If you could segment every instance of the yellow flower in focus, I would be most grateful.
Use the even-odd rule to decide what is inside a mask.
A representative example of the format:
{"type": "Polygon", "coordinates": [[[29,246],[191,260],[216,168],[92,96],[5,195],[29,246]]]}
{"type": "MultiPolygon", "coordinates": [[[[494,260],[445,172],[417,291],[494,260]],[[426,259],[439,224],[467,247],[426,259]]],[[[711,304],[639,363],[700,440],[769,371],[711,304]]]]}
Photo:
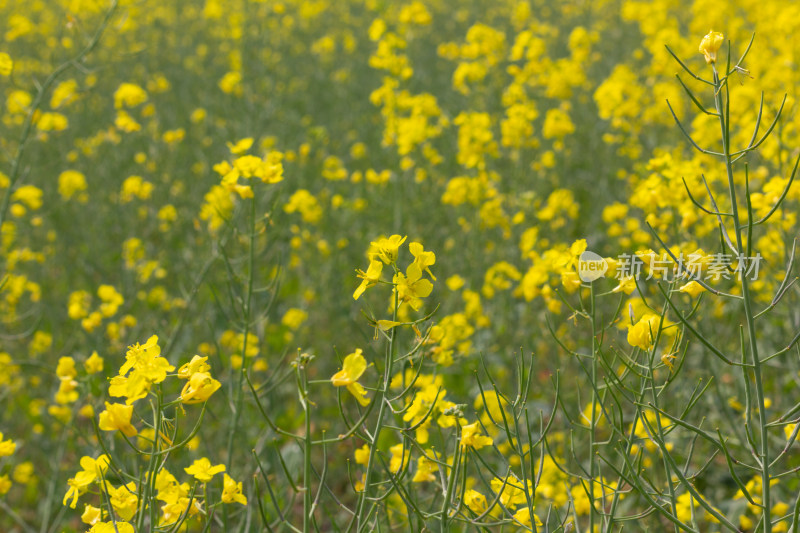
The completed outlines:
{"type": "Polygon", "coordinates": [[[414,264],[415,262],[420,269],[428,273],[429,276],[435,281],[436,279],[428,267],[434,264],[436,260],[434,252],[430,251],[424,251],[422,244],[415,242],[409,243],[409,250],[415,258],[414,264]]]}
{"type": "Polygon", "coordinates": [[[80,465],[83,470],[79,472],[67,481],[69,488],[62,501],[62,505],[66,505],[68,500],[72,497],[71,508],[75,509],[79,496],[87,491],[89,486],[106,473],[110,461],[109,457],[105,455],[100,455],[96,460],[86,455],[80,459],[80,465]]]}
{"type": "Polygon", "coordinates": [[[703,53],[705,59],[707,64],[716,63],[716,55],[724,40],[724,35],[719,32],[710,31],[707,35],[703,37],[699,46],[699,52],[703,53]]]}
{"type": "Polygon", "coordinates": [[[204,457],[194,461],[190,467],[184,469],[186,473],[193,476],[197,480],[205,483],[211,481],[214,475],[226,471],[225,465],[220,465],[212,466],[210,460],[204,457]]]}
{"type": "Polygon", "coordinates": [[[94,525],[99,522],[102,518],[102,510],[86,503],[84,511],[81,517],[82,522],[89,525],[94,525]]]}
{"type": "Polygon", "coordinates": [[[357,276],[363,280],[359,286],[354,292],[353,297],[356,301],[364,293],[366,289],[375,285],[380,281],[383,267],[383,262],[373,259],[372,259],[366,272],[357,269],[357,276]]]}
{"type": "Polygon", "coordinates": [[[422,278],[422,271],[417,263],[415,262],[407,266],[406,275],[398,272],[394,277],[394,281],[400,301],[408,303],[413,309],[418,310],[422,303],[421,299],[425,298],[431,294],[434,285],[428,280],[422,278]]]}
{"type": "Polygon", "coordinates": [[[237,482],[234,480],[226,473],[224,476],[224,486],[221,500],[224,503],[239,503],[243,505],[247,505],[247,498],[242,493],[242,482],[237,482]]]}
{"type": "Polygon", "coordinates": [[[144,345],[136,344],[130,346],[126,354],[126,361],[120,369],[119,374],[111,379],[109,389],[109,395],[117,397],[127,397],[126,404],[130,405],[137,400],[145,397],[148,393],[152,384],[159,383],[165,380],[167,373],[175,369],[166,359],[160,356],[161,350],[158,344],[158,336],[152,335],[144,345]],[[130,371],[129,375],[125,375],[130,371]]]}
{"type": "Polygon", "coordinates": [[[189,379],[182,391],[180,397],[181,402],[187,404],[201,403],[205,401],[217,390],[221,387],[221,383],[211,377],[211,375],[205,372],[195,372],[189,379]]]}
{"type": "Polygon", "coordinates": [[[371,261],[376,258],[387,264],[391,264],[397,261],[399,246],[405,241],[407,237],[402,237],[399,235],[393,235],[388,238],[382,238],[377,241],[372,242],[368,254],[371,261]]]}
{"type": "Polygon", "coordinates": [[[138,501],[136,482],[130,482],[126,485],[122,485],[115,489],[111,484],[106,484],[106,489],[108,492],[110,502],[115,512],[124,520],[131,520],[136,513],[138,507],[139,499],[138,501]]]}
{"type": "Polygon", "coordinates": [[[493,444],[493,439],[490,437],[480,435],[481,430],[479,422],[477,421],[472,424],[463,426],[462,428],[461,445],[463,447],[471,446],[476,449],[479,449],[485,446],[493,444]]]}
{"type": "Polygon", "coordinates": [[[360,348],[345,357],[342,369],[331,377],[331,382],[334,387],[345,386],[361,405],[365,406],[369,404],[369,399],[366,398],[367,392],[361,384],[357,381],[367,368],[367,363],[362,354],[362,350],[360,348]]]}
{"type": "Polygon", "coordinates": [[[106,410],[99,414],[99,429],[106,431],[113,431],[120,430],[126,437],[131,437],[137,435],[137,430],[130,422],[133,411],[133,405],[111,404],[105,401],[106,410]]]}
{"type": "Polygon", "coordinates": [[[194,374],[198,372],[210,372],[210,366],[206,362],[209,357],[202,357],[198,355],[195,355],[190,362],[185,364],[180,367],[177,373],[178,378],[183,379],[189,379],[194,374]]]}

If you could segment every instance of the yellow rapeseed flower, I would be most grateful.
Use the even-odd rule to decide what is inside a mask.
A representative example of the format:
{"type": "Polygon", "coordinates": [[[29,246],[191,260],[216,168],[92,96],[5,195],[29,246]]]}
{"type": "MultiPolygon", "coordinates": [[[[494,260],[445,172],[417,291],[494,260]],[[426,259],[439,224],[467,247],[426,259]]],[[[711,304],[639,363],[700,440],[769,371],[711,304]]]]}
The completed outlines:
{"type": "Polygon", "coordinates": [[[699,52],[703,53],[705,59],[708,64],[716,63],[717,52],[721,46],[724,40],[724,35],[719,32],[714,32],[713,30],[703,37],[699,46],[699,52]]]}
{"type": "Polygon", "coordinates": [[[102,517],[102,513],[101,509],[93,506],[89,504],[86,504],[83,513],[81,517],[82,522],[89,525],[94,525],[101,521],[102,517]]]}
{"type": "Polygon", "coordinates": [[[342,369],[331,377],[331,382],[334,387],[346,386],[351,393],[358,401],[361,405],[368,405],[370,401],[366,398],[367,392],[361,384],[357,381],[367,368],[367,363],[362,354],[362,350],[360,348],[345,357],[342,369]]]}
{"type": "Polygon", "coordinates": [[[205,483],[211,481],[214,475],[226,471],[225,465],[218,465],[212,466],[210,460],[204,457],[203,458],[195,460],[191,466],[184,469],[186,473],[193,476],[197,480],[205,483]]]}
{"type": "Polygon", "coordinates": [[[0,75],[5,76],[9,76],[13,69],[13,61],[9,55],[4,52],[0,52],[0,75]]]}
{"type": "Polygon", "coordinates": [[[203,357],[195,354],[190,362],[183,365],[178,369],[177,376],[181,379],[189,379],[194,374],[198,372],[210,372],[210,366],[207,362],[208,356],[203,357]]]}
{"type": "Polygon", "coordinates": [[[651,348],[659,329],[660,317],[653,314],[647,314],[640,320],[636,324],[628,326],[628,330],[627,339],[628,343],[643,350],[647,350],[651,348]]]}
{"type": "Polygon", "coordinates": [[[0,457],[12,455],[16,449],[16,444],[11,439],[3,440],[3,434],[4,433],[0,432],[0,457]]]}
{"type": "Polygon", "coordinates": [[[181,392],[180,399],[182,403],[189,404],[200,403],[205,401],[217,390],[221,387],[221,383],[213,378],[207,372],[195,372],[191,376],[181,392]]]}
{"type": "Polygon", "coordinates": [[[366,289],[375,285],[380,281],[383,267],[383,263],[377,259],[372,259],[366,272],[361,270],[356,270],[358,277],[362,279],[361,283],[354,292],[353,297],[356,301],[364,293],[366,289]]]}
{"type": "Polygon", "coordinates": [[[487,509],[487,502],[485,496],[481,493],[471,489],[468,489],[464,494],[463,500],[465,505],[476,514],[483,514],[487,509]]]}
{"type": "Polygon", "coordinates": [[[90,357],[84,362],[84,366],[88,374],[92,374],[103,371],[104,366],[104,359],[98,355],[96,351],[93,351],[90,357]]]}
{"type": "Polygon", "coordinates": [[[477,421],[472,424],[463,426],[462,428],[461,445],[463,447],[471,446],[476,449],[479,449],[485,446],[493,444],[493,440],[491,437],[480,435],[481,429],[479,422],[477,421]]]}
{"type": "Polygon", "coordinates": [[[135,531],[131,524],[117,520],[113,522],[99,522],[93,525],[91,529],[86,533],[134,533],[135,531]]]}
{"type": "Polygon", "coordinates": [[[376,258],[387,264],[391,264],[397,261],[399,246],[405,241],[407,237],[398,235],[393,235],[388,238],[382,238],[377,241],[372,242],[369,253],[368,254],[371,261],[376,258]]]}
{"type": "Polygon", "coordinates": [[[106,431],[113,431],[120,430],[125,436],[130,437],[134,436],[138,433],[136,429],[130,422],[133,411],[133,405],[111,404],[105,401],[106,410],[99,414],[99,429],[106,431]]]}
{"type": "Polygon", "coordinates": [[[234,480],[226,473],[224,476],[224,486],[221,500],[224,503],[239,503],[243,505],[247,505],[247,498],[242,493],[242,482],[237,482],[234,480]]]}
{"type": "Polygon", "coordinates": [[[79,472],[72,478],[68,479],[68,484],[69,488],[64,497],[62,504],[66,505],[68,500],[72,498],[70,505],[71,509],[75,509],[79,496],[87,491],[89,486],[104,475],[110,462],[109,456],[104,455],[100,455],[96,460],[86,455],[80,459],[80,465],[83,470],[79,472]]]}

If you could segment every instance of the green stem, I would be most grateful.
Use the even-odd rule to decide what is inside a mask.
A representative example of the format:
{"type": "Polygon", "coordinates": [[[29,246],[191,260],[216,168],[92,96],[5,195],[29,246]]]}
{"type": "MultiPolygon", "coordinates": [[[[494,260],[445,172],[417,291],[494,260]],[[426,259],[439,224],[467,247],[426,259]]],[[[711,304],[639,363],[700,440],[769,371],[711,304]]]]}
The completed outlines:
{"type": "MultiPolygon", "coordinates": [[[[376,392],[376,397],[374,401],[379,402],[379,408],[375,428],[373,432],[368,461],[365,475],[363,491],[359,500],[358,510],[354,518],[357,523],[357,531],[361,531],[366,524],[361,523],[362,519],[366,518],[364,514],[367,499],[372,498],[372,476],[375,463],[375,454],[383,424],[386,406],[385,398],[391,382],[392,370],[396,348],[395,341],[397,328],[392,328],[384,363],[384,373],[381,385],[376,392]]],[[[392,321],[396,321],[399,304],[398,294],[395,289],[392,321]]]]}
{"type": "MultiPolygon", "coordinates": [[[[770,533],[772,528],[771,519],[770,468],[766,408],[761,370],[761,362],[759,358],[750,290],[746,272],[740,272],[744,312],[747,324],[749,343],[753,361],[753,366],[756,390],[756,400],[759,412],[758,420],[760,429],[760,454],[763,510],[762,522],[764,527],[764,533],[770,533]]],[[[738,209],[736,192],[733,173],[730,145],[729,116],[729,98],[725,108],[723,108],[722,88],[716,68],[714,69],[715,104],[719,116],[721,128],[724,154],[735,233],[738,257],[739,261],[746,260],[745,254],[746,250],[742,241],[742,229],[738,209]]],[[[752,220],[748,220],[748,226],[752,224],[752,220]]]]}
{"type": "Polygon", "coordinates": [[[308,397],[308,382],[305,367],[300,367],[299,372],[300,372],[303,402],[305,425],[304,460],[303,481],[303,506],[304,510],[303,523],[303,533],[307,533],[310,531],[312,510],[311,489],[311,451],[312,447],[311,426],[310,405],[308,397]]]}
{"type": "MultiPolygon", "coordinates": [[[[453,456],[453,464],[449,476],[440,518],[441,530],[442,533],[447,533],[448,529],[448,521],[453,492],[458,474],[461,457],[460,427],[456,424],[456,447],[453,456]]],[[[447,473],[447,468],[445,465],[445,473],[447,473]]],[[[445,461],[446,464],[446,456],[445,461]]]]}
{"type": "MultiPolygon", "coordinates": [[[[590,418],[589,450],[590,470],[589,490],[590,508],[590,526],[589,531],[595,532],[595,478],[597,469],[597,465],[595,457],[595,444],[594,440],[596,427],[597,395],[595,391],[595,387],[592,387],[592,396],[590,418]]],[[[594,285],[590,283],[590,312],[592,335],[592,364],[591,371],[592,375],[591,379],[593,384],[597,384],[597,361],[598,353],[596,339],[596,313],[594,285]]]]}
{"type": "Polygon", "coordinates": [[[245,301],[243,323],[243,336],[240,371],[237,382],[237,389],[235,395],[234,414],[228,436],[227,449],[227,466],[230,471],[232,464],[233,444],[241,415],[243,396],[243,389],[249,336],[251,311],[254,282],[255,246],[256,204],[255,197],[250,199],[249,249],[247,291],[245,301]]]}

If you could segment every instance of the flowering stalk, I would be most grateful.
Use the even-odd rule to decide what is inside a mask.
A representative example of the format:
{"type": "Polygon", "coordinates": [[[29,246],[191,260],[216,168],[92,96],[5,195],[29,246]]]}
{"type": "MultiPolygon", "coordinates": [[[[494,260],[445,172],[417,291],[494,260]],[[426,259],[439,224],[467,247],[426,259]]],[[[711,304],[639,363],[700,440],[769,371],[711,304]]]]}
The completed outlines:
{"type": "MultiPolygon", "coordinates": [[[[765,533],[771,533],[770,454],[768,438],[768,424],[760,359],[758,349],[752,301],[748,277],[744,274],[740,276],[742,293],[743,307],[746,322],[754,375],[760,434],[760,452],[759,461],[761,469],[762,501],[763,508],[762,523],[765,533]]],[[[750,256],[749,251],[752,245],[752,232],[753,222],[751,213],[748,213],[747,224],[741,224],[738,206],[738,201],[732,168],[733,158],[730,146],[730,101],[727,74],[724,83],[720,80],[715,64],[712,62],[715,100],[715,106],[719,119],[722,137],[723,152],[729,189],[729,194],[736,241],[735,244],[739,262],[750,256]],[[743,242],[742,233],[746,228],[748,237],[746,247],[743,242]],[[724,103],[722,93],[724,84],[725,98],[724,103]]],[[[745,381],[749,380],[746,368],[743,366],[745,381]]],[[[730,53],[728,53],[728,72],[730,72],[730,53]]],[[[749,433],[751,428],[746,427],[745,431],[749,433]]],[[[748,189],[747,203],[750,202],[748,189]]]]}
{"type": "Polygon", "coordinates": [[[256,201],[254,197],[249,200],[249,240],[247,290],[243,311],[243,336],[240,371],[237,380],[233,418],[229,429],[226,455],[228,464],[232,463],[233,446],[235,435],[237,431],[242,409],[244,378],[245,374],[251,311],[254,283],[255,251],[256,223],[256,201]]]}
{"type": "MultiPolygon", "coordinates": [[[[356,531],[361,531],[365,528],[372,511],[365,512],[367,499],[372,498],[372,478],[375,462],[375,455],[381,432],[383,428],[386,405],[386,397],[391,381],[393,365],[396,350],[395,343],[397,328],[392,328],[389,334],[389,340],[384,361],[384,371],[381,383],[377,390],[374,401],[378,403],[378,412],[374,430],[371,436],[370,449],[365,475],[364,486],[360,496],[356,514],[353,519],[358,521],[356,531]]],[[[398,292],[394,291],[392,322],[396,322],[399,305],[398,292]]]]}
{"type": "MultiPolygon", "coordinates": [[[[730,100],[729,77],[737,72],[747,72],[740,66],[750,50],[753,39],[736,65],[731,68],[730,42],[728,44],[727,65],[723,76],[717,71],[717,53],[725,38],[719,32],[710,32],[701,42],[700,49],[712,70],[713,76],[711,82],[696,75],[669,50],[682,67],[694,78],[712,87],[714,91],[714,111],[706,110],[685,84],[681,83],[684,89],[698,108],[707,115],[715,116],[719,120],[722,144],[722,152],[715,152],[701,148],[689,135],[673,113],[676,122],[693,147],[703,153],[719,157],[724,161],[731,212],[720,212],[707,183],[706,187],[713,211],[704,208],[689,194],[694,204],[705,212],[716,216],[721,236],[727,246],[737,257],[741,296],[725,295],[737,299],[741,299],[747,338],[745,343],[743,327],[739,332],[742,355],[741,363],[732,362],[681,317],[682,322],[714,353],[728,364],[741,367],[745,394],[744,416],[745,420],[744,434],[757,464],[751,468],[759,473],[761,488],[761,500],[757,505],[738,479],[733,464],[744,464],[732,458],[720,433],[718,449],[725,454],[731,474],[751,504],[761,509],[760,525],[766,533],[772,531],[772,497],[770,489],[771,482],[776,476],[771,476],[771,470],[778,459],[772,460],[769,445],[769,424],[766,410],[769,404],[765,397],[762,363],[786,351],[780,351],[762,360],[759,355],[755,319],[775,306],[783,295],[785,281],[768,308],[756,315],[753,309],[753,297],[746,267],[752,252],[754,226],[764,223],[782,204],[797,172],[797,164],[783,192],[768,213],[758,220],[754,220],[748,170],[745,164],[744,200],[747,206],[747,217],[745,222],[739,211],[740,196],[737,192],[733,169],[734,164],[760,146],[773,131],[782,113],[786,96],[771,125],[759,139],[758,134],[763,108],[763,96],[752,138],[746,147],[737,151],[731,150],[730,121],[730,100]],[[759,439],[755,439],[751,432],[753,402],[758,412],[759,439]],[[731,239],[723,217],[731,217],[735,239],[731,239]],[[755,388],[755,398],[751,399],[750,382],[752,377],[755,388]]],[[[702,431],[681,421],[672,420],[702,436],[702,431]]],[[[704,501],[698,497],[698,501],[716,518],[721,518],[707,507],[704,501]]],[[[689,482],[684,482],[688,491],[697,496],[689,482]]],[[[787,270],[787,278],[794,259],[793,252],[787,270]]],[[[729,529],[736,530],[733,525],[721,520],[729,529]]],[[[675,309],[671,301],[667,299],[670,306],[675,309]]]]}

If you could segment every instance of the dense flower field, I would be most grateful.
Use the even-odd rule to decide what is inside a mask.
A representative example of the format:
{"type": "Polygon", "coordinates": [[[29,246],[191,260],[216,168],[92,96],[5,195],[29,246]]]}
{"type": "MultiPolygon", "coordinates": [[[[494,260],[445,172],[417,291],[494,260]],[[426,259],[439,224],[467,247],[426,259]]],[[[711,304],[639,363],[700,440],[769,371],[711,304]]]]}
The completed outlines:
{"type": "Polygon", "coordinates": [[[800,531],[800,297],[795,260],[800,189],[795,179],[800,153],[800,5],[779,0],[498,0],[215,0],[164,2],[149,0],[0,1],[0,532],[412,531],[800,531]]]}

